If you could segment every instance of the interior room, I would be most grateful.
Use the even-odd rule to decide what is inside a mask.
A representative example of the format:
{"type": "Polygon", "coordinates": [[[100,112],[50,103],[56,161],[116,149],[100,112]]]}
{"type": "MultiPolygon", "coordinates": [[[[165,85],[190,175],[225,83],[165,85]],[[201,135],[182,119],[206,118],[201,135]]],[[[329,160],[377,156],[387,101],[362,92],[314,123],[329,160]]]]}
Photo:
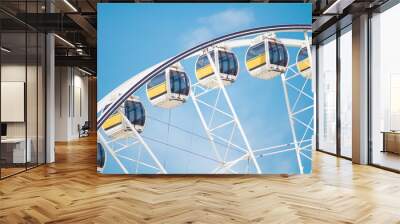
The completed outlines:
{"type": "MultiPolygon", "coordinates": [[[[45,163],[45,75],[44,71],[45,61],[45,35],[32,27],[27,27],[22,24],[14,23],[16,31],[3,32],[1,34],[1,108],[1,178],[6,177],[38,166],[45,163]]],[[[10,19],[7,14],[0,12],[1,18],[5,20],[10,19]]]]}
{"type": "MultiPolygon", "coordinates": [[[[139,108],[136,98],[129,98],[131,108],[123,104],[125,113],[131,113],[141,125],[125,127],[115,108],[120,108],[116,99],[104,104],[101,94],[103,86],[98,86],[105,69],[98,63],[98,41],[104,27],[99,26],[99,4],[121,4],[139,5],[147,10],[157,4],[169,2],[161,0],[129,1],[107,0],[1,0],[0,5],[0,115],[1,133],[0,156],[0,223],[268,223],[400,223],[400,72],[397,54],[400,50],[398,22],[400,18],[400,2],[396,0],[303,0],[296,1],[260,0],[239,1],[251,4],[240,14],[231,7],[228,14],[222,13],[222,18],[242,25],[243,14],[252,22],[261,19],[250,12],[254,4],[273,3],[310,4],[312,12],[309,43],[311,55],[309,62],[313,120],[308,124],[301,124],[314,133],[300,157],[308,161],[306,174],[283,173],[267,174],[225,174],[209,175],[187,174],[169,175],[163,173],[126,175],[102,173],[107,153],[115,158],[116,150],[110,149],[107,139],[99,139],[99,131],[105,132],[104,122],[112,129],[119,126],[140,136],[132,144],[141,143],[138,159],[148,149],[143,142],[151,136],[140,128],[152,126],[134,116],[146,113],[153,121],[157,119],[147,109],[139,108]],[[99,119],[105,111],[109,113],[107,118],[99,119]],[[114,123],[108,119],[114,116],[114,123]]],[[[216,17],[195,20],[191,30],[205,42],[210,40],[217,30],[229,34],[246,29],[240,26],[227,32],[218,25],[206,30],[204,24],[212,24],[216,17]]],[[[186,133],[179,140],[196,144],[188,136],[198,129],[174,126],[159,120],[165,130],[186,133]]],[[[120,80],[120,76],[113,73],[107,77],[133,88],[134,79],[120,80]]],[[[147,81],[143,82],[144,90],[140,98],[146,107],[156,101],[147,100],[147,81]]],[[[99,55],[115,52],[133,53],[130,47],[116,47],[99,55]]],[[[194,157],[184,160],[169,154],[169,160],[191,165],[194,157]]],[[[197,134],[199,148],[214,137],[197,134]]],[[[125,57],[134,68],[150,67],[139,58],[140,63],[125,57]]],[[[190,49],[183,44],[176,52],[167,52],[166,59],[190,49]]],[[[131,170],[138,169],[138,160],[124,158],[131,170]]],[[[167,150],[186,150],[168,139],[167,150]]],[[[149,21],[130,21],[142,29],[149,29],[149,21]]],[[[189,89],[179,103],[192,100],[189,89]]],[[[238,82],[250,82],[251,76],[245,73],[238,82]]],[[[185,119],[185,114],[180,111],[172,115],[177,119],[185,119]]],[[[258,125],[262,125],[248,112],[247,119],[258,125]]],[[[241,72],[246,71],[247,61],[240,61],[241,72]]],[[[277,165],[284,164],[283,157],[274,157],[277,165]]],[[[294,151],[294,142],[282,146],[294,151]]],[[[143,43],[130,40],[132,45],[143,47],[143,43]]],[[[162,118],[171,119],[171,112],[166,111],[162,118]]],[[[151,56],[150,51],[139,56],[145,58],[151,56]]],[[[123,54],[109,54],[121,60],[123,54]]],[[[288,81],[283,76],[273,81],[288,81]]],[[[166,161],[161,159],[157,165],[164,166],[166,161]]],[[[185,40],[197,39],[188,34],[185,40]]],[[[271,132],[280,131],[273,127],[268,127],[271,132]]],[[[250,162],[250,154],[242,157],[250,162]]],[[[207,128],[207,121],[198,121],[207,128]]],[[[180,4],[170,4],[173,10],[180,4]]],[[[121,144],[119,151],[124,151],[125,145],[121,144]]],[[[152,154],[148,153],[147,160],[153,159],[152,154]]],[[[174,79],[163,78],[173,84],[174,79]]],[[[145,162],[141,166],[153,167],[145,162]]],[[[111,71],[121,69],[111,66],[111,71]]],[[[116,158],[113,165],[120,165],[116,158]]],[[[207,14],[214,12],[212,6],[207,14]]],[[[255,128],[251,133],[259,134],[255,128]]],[[[210,55],[209,61],[216,60],[210,55]]],[[[154,66],[161,61],[153,61],[154,66]]],[[[159,56],[166,52],[160,50],[159,56]]]]}
{"type": "Polygon", "coordinates": [[[400,170],[400,154],[398,150],[400,141],[399,128],[400,130],[400,101],[398,100],[400,95],[400,76],[396,64],[395,55],[398,51],[400,46],[396,43],[399,35],[393,28],[395,21],[400,18],[398,12],[400,6],[398,5],[380,14],[373,14],[371,21],[372,37],[371,49],[374,53],[372,54],[371,93],[371,117],[372,163],[381,166],[396,170],[400,170]]]}

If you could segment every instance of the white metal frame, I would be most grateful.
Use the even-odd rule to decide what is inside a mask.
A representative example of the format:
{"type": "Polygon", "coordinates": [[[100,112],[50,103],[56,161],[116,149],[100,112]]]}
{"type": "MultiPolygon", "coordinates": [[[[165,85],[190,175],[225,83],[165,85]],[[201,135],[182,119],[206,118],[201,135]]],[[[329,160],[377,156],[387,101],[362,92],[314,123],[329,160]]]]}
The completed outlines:
{"type": "MultiPolygon", "coordinates": [[[[305,154],[301,152],[303,150],[312,145],[312,144],[301,147],[303,143],[308,141],[312,141],[312,139],[304,139],[308,131],[310,130],[314,131],[314,127],[310,126],[314,118],[314,114],[309,121],[304,121],[296,117],[296,115],[309,110],[314,110],[314,103],[298,110],[294,111],[301,97],[306,97],[312,100],[315,98],[304,92],[304,88],[310,79],[304,78],[301,88],[298,88],[288,81],[300,75],[300,71],[293,70],[293,67],[296,66],[297,60],[294,64],[288,66],[288,71],[281,75],[282,84],[284,92],[285,98],[286,107],[288,112],[290,126],[294,148],[296,152],[296,157],[300,173],[302,174],[304,173],[304,169],[301,158],[301,155],[310,160],[312,159],[305,154]],[[301,139],[298,139],[295,126],[296,123],[305,127],[306,128],[301,139]],[[292,103],[289,98],[288,91],[288,86],[294,90],[298,93],[296,96],[296,100],[292,103]],[[292,76],[288,77],[289,72],[295,73],[292,76]]],[[[309,54],[309,58],[311,58],[311,54],[309,54]]],[[[304,34],[308,37],[307,33],[304,34]]],[[[308,41],[308,39],[305,40],[308,41]]],[[[308,47],[309,50],[309,44],[308,47]]]]}
{"type": "MultiPolygon", "coordinates": [[[[234,108],[230,98],[221,79],[219,72],[219,63],[214,63],[209,52],[207,52],[208,59],[217,79],[218,85],[217,87],[211,89],[203,88],[199,82],[193,85],[193,89],[191,92],[191,96],[197,112],[199,116],[204,129],[205,129],[206,133],[215,152],[217,159],[221,162],[221,166],[216,168],[213,172],[224,172],[230,169],[240,161],[250,158],[255,166],[257,173],[261,174],[262,172],[254,155],[253,150],[249,142],[234,108]],[[214,141],[214,137],[226,143],[227,147],[227,153],[231,146],[243,151],[245,155],[234,161],[225,161],[225,158],[222,158],[217,149],[214,141]],[[211,128],[213,116],[216,111],[223,114],[230,118],[230,120],[216,127],[211,128]],[[224,128],[233,123],[234,125],[231,132],[231,137],[227,139],[213,132],[217,129],[224,128]],[[232,136],[235,128],[238,128],[239,131],[246,148],[244,149],[233,142],[232,136]],[[212,105],[200,99],[200,97],[213,91],[218,91],[217,97],[212,105]],[[200,103],[212,109],[213,111],[209,122],[207,123],[203,114],[204,113],[200,108],[199,103],[200,103]],[[221,91],[229,109],[228,111],[224,111],[216,107],[220,99],[221,91]],[[201,93],[198,93],[200,89],[201,93]]],[[[218,53],[214,53],[217,60],[218,58],[218,53]]]]}
{"type": "Polygon", "coordinates": [[[144,140],[140,134],[136,131],[135,127],[131,124],[129,120],[125,115],[122,110],[119,111],[122,115],[124,122],[130,130],[124,135],[117,138],[113,138],[107,141],[105,137],[103,136],[102,132],[98,132],[99,140],[100,143],[104,148],[114,159],[125,174],[129,173],[127,169],[121,161],[120,158],[123,158],[144,166],[152,168],[159,171],[157,173],[167,174],[167,172],[146,142],[144,140]],[[130,149],[136,145],[143,147],[145,151],[149,154],[156,166],[150,164],[139,161],[139,159],[134,160],[134,159],[117,154],[123,150],[130,149]]]}
{"type": "MultiPolygon", "coordinates": [[[[314,104],[295,110],[300,97],[307,97],[313,100],[314,96],[306,93],[304,89],[309,79],[305,79],[301,87],[297,87],[288,81],[302,74],[293,69],[296,65],[297,60],[294,64],[288,66],[286,73],[280,75],[283,87],[286,107],[288,112],[290,128],[293,142],[281,145],[267,147],[255,150],[252,148],[231,101],[230,97],[220,76],[219,71],[219,63],[214,63],[208,50],[207,56],[214,71],[218,82],[218,86],[211,88],[204,87],[198,82],[191,86],[189,93],[212,148],[219,163],[212,173],[239,173],[233,168],[240,162],[246,160],[253,163],[257,173],[262,174],[257,158],[274,155],[285,152],[295,151],[299,172],[304,173],[302,157],[311,160],[311,158],[302,151],[308,151],[310,146],[309,142],[314,140],[315,136],[311,139],[305,139],[308,130],[314,131],[314,127],[310,127],[314,117],[313,115],[309,121],[304,121],[296,117],[296,115],[303,112],[314,108],[314,104]],[[218,113],[226,116],[230,119],[226,122],[213,127],[213,121],[214,113],[218,113]],[[244,153],[237,158],[229,161],[226,160],[227,154],[232,149],[244,153]],[[210,121],[206,121],[205,116],[205,112],[201,110],[200,104],[212,109],[210,121]],[[217,97],[210,102],[205,102],[201,97],[212,92],[217,92],[217,97]],[[239,146],[232,137],[237,129],[245,146],[239,146]],[[295,102],[291,102],[288,92],[289,87],[298,92],[295,102]],[[296,124],[304,126],[306,130],[300,139],[296,132],[296,124]],[[215,131],[217,130],[230,128],[230,135],[226,137],[218,135],[215,131]],[[223,156],[215,144],[222,142],[227,146],[223,156]],[[217,107],[219,100],[224,100],[229,108],[224,110],[217,107]],[[289,73],[294,73],[290,77],[289,73]]],[[[168,173],[166,171],[156,156],[140,135],[130,123],[122,112],[125,121],[130,127],[132,131],[121,137],[107,141],[99,130],[99,141],[119,165],[124,173],[128,173],[126,167],[121,163],[120,157],[154,169],[161,173],[168,173]],[[117,154],[121,151],[136,145],[144,148],[150,156],[155,164],[155,166],[117,154]],[[117,141],[119,142],[116,147],[112,143],[117,141]]],[[[290,39],[279,39],[286,46],[302,48],[306,44],[311,65],[312,67],[312,61],[310,45],[310,40],[307,32],[304,32],[304,40],[290,39]]],[[[254,38],[249,39],[244,39],[229,41],[219,45],[229,48],[241,47],[251,45],[254,38]]],[[[185,59],[200,55],[195,53],[185,59]]],[[[218,59],[218,51],[214,57],[218,59]]],[[[134,82],[129,79],[129,83],[134,82]]]]}

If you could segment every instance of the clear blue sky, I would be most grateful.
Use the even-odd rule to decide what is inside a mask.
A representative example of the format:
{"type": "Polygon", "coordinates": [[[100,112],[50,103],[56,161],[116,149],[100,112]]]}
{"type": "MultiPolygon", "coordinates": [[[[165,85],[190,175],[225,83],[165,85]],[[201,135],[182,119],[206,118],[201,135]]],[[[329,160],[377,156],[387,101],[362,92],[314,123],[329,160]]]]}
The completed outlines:
{"type": "MultiPolygon", "coordinates": [[[[98,100],[133,75],[159,62],[177,54],[204,41],[229,33],[255,27],[284,24],[311,24],[311,4],[192,4],[98,4],[98,100]]],[[[290,132],[280,77],[269,81],[260,80],[253,78],[247,73],[243,62],[246,48],[234,49],[240,62],[240,72],[237,82],[233,85],[227,88],[237,109],[238,114],[254,148],[258,148],[290,142],[290,132]]],[[[169,111],[151,107],[142,88],[136,93],[142,100],[146,107],[146,111],[149,116],[156,117],[168,122],[171,112],[171,123],[189,130],[193,130],[203,135],[200,123],[190,101],[181,107],[169,111]]],[[[143,135],[163,139],[171,144],[189,148],[206,153],[207,143],[191,138],[176,130],[167,134],[167,128],[149,119],[143,135]]],[[[206,164],[193,164],[188,168],[189,155],[172,150],[165,150],[165,147],[150,142],[169,169],[177,173],[201,171],[206,164]]],[[[284,153],[271,159],[264,159],[263,170],[268,173],[297,172],[294,153],[284,153]]],[[[195,79],[194,74],[194,60],[187,60],[183,64],[193,83],[195,79]]],[[[120,172],[112,161],[108,161],[109,173],[116,173],[120,172]]],[[[301,38],[302,34],[285,33],[279,36],[301,38]]],[[[296,49],[289,49],[291,63],[295,61],[296,49]]],[[[306,162],[306,172],[311,170],[310,164],[306,162]]]]}

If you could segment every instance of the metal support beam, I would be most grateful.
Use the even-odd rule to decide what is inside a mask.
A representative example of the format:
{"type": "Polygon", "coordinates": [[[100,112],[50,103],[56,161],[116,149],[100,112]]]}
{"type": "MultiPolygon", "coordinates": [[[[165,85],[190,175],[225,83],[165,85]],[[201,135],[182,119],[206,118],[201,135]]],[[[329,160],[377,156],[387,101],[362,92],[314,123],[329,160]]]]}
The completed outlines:
{"type": "Polygon", "coordinates": [[[204,117],[200,109],[197,98],[194,91],[190,91],[190,95],[192,99],[193,103],[198,114],[203,127],[205,130],[208,138],[210,142],[212,148],[216,156],[217,160],[221,162],[222,164],[222,159],[215,144],[214,139],[206,122],[204,117]]]}
{"type": "Polygon", "coordinates": [[[288,94],[286,77],[285,74],[282,74],[281,77],[283,89],[284,90],[285,100],[286,105],[289,116],[289,122],[292,136],[295,147],[296,153],[296,157],[300,173],[300,174],[304,174],[303,167],[300,155],[300,148],[298,143],[297,138],[296,132],[294,124],[294,118],[293,116],[289,98],[288,94]]]}
{"type": "Polygon", "coordinates": [[[150,148],[147,144],[143,139],[139,133],[137,132],[135,128],[124,114],[123,111],[120,111],[126,124],[127,124],[133,134],[134,138],[136,138],[139,142],[145,149],[157,165],[160,170],[163,174],[166,174],[167,172],[163,166],[150,148]]]}
{"type": "MultiPolygon", "coordinates": [[[[207,54],[208,59],[217,79],[218,84],[220,89],[221,89],[226,101],[235,121],[237,128],[238,128],[241,135],[248,151],[249,155],[253,162],[255,167],[256,167],[257,173],[261,174],[262,173],[257,161],[255,157],[252,149],[246,135],[239,119],[233,106],[229,96],[227,92],[219,74],[219,66],[216,66],[209,52],[207,54]]],[[[218,58],[218,55],[216,51],[215,54],[215,58],[218,58]]]]}

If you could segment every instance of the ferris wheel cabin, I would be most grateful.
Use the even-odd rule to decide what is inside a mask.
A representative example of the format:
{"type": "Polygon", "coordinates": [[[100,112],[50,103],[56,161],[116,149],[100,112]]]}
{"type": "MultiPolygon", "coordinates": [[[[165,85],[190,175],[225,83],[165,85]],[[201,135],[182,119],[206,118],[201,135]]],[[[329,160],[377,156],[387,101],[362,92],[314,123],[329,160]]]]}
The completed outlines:
{"type": "Polygon", "coordinates": [[[152,78],[147,84],[146,90],[148,98],[151,104],[159,107],[168,109],[176,107],[184,103],[187,99],[189,95],[190,89],[190,81],[187,75],[180,64],[177,64],[168,68],[164,71],[152,78]]]}
{"type": "Polygon", "coordinates": [[[286,72],[288,63],[288,54],[287,49],[283,43],[276,38],[266,37],[256,38],[248,49],[246,55],[246,67],[248,72],[254,77],[262,79],[271,79],[285,72],[286,72]]]}
{"type": "MultiPolygon", "coordinates": [[[[237,77],[239,69],[239,64],[237,58],[233,52],[223,48],[214,48],[209,54],[217,70],[223,84],[224,85],[229,85],[235,81],[237,77]],[[215,59],[218,58],[218,61],[215,59]]],[[[209,60],[207,52],[197,58],[195,71],[196,77],[200,84],[205,87],[209,88],[213,88],[218,86],[218,82],[216,74],[209,60]]]]}
{"type": "MultiPolygon", "coordinates": [[[[142,104],[137,97],[131,96],[120,106],[120,108],[113,113],[104,123],[102,127],[104,131],[108,136],[117,137],[124,134],[126,132],[131,130],[130,126],[132,125],[137,132],[141,133],[143,130],[145,122],[145,112],[144,108],[142,104]],[[127,123],[129,121],[131,125],[127,123]]],[[[109,106],[107,104],[106,108],[109,106]]]]}
{"type": "Polygon", "coordinates": [[[105,152],[103,146],[102,147],[101,143],[97,142],[97,170],[98,172],[102,172],[103,168],[105,164],[105,152]]]}
{"type": "Polygon", "coordinates": [[[307,47],[304,47],[300,49],[297,55],[297,59],[296,60],[297,64],[297,68],[301,75],[306,78],[310,79],[312,75],[311,72],[310,59],[308,55],[308,52],[307,47]]]}

